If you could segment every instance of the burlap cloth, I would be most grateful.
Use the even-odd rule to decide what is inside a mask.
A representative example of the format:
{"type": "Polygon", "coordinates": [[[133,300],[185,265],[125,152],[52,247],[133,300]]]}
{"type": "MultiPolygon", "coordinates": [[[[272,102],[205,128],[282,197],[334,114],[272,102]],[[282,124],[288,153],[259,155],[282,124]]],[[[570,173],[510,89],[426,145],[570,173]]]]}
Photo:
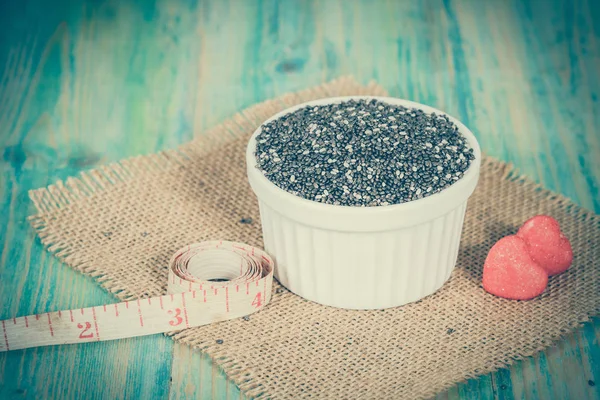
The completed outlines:
{"type": "MultiPolygon", "coordinates": [[[[316,398],[400,399],[427,398],[465,379],[498,369],[543,349],[600,311],[600,221],[599,217],[519,176],[506,164],[487,158],[483,160],[479,186],[469,201],[458,264],[449,281],[438,292],[414,304],[381,311],[354,311],[335,309],[306,301],[276,284],[273,299],[267,308],[247,319],[238,319],[183,331],[173,335],[175,340],[207,352],[247,396],[277,399],[316,398]],[[513,233],[524,220],[540,212],[556,217],[572,243],[575,254],[574,266],[564,274],[551,278],[545,294],[526,302],[504,300],[488,294],[481,287],[481,270],[487,251],[499,237],[513,233]]],[[[357,94],[386,95],[378,85],[361,86],[348,77],[321,86],[255,105],[176,150],[126,160],[29,193],[39,213],[30,218],[43,243],[66,264],[96,278],[101,285],[122,300],[165,294],[168,258],[183,245],[202,240],[227,239],[262,246],[257,202],[246,180],[244,151],[248,138],[264,119],[291,105],[321,97],[357,94]]],[[[370,273],[378,273],[374,264],[370,273]]]]}

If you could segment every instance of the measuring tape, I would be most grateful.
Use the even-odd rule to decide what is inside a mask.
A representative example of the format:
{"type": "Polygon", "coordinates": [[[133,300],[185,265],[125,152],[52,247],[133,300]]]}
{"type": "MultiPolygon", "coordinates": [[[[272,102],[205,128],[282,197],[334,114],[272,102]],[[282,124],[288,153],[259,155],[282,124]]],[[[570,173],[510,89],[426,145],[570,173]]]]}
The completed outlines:
{"type": "Polygon", "coordinates": [[[176,252],[169,264],[167,295],[99,306],[38,314],[1,321],[0,352],[40,346],[112,340],[180,330],[245,316],[261,309],[270,301],[274,266],[274,262],[268,254],[261,250],[244,244],[224,241],[213,241],[190,245],[176,252]]]}

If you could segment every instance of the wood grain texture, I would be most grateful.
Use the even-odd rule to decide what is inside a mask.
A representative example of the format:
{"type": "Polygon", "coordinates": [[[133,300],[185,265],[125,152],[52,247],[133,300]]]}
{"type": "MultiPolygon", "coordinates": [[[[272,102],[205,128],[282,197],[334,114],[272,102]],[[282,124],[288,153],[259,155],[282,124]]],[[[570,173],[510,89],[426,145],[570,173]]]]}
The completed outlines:
{"type": "MultiPolygon", "coordinates": [[[[89,279],[63,266],[45,252],[25,220],[32,211],[26,192],[112,160],[174,147],[247,106],[288,91],[304,88],[344,74],[352,74],[365,83],[375,78],[395,96],[430,104],[457,117],[473,130],[486,152],[516,165],[525,174],[596,212],[600,212],[600,4],[593,0],[554,0],[297,1],[57,0],[50,2],[34,0],[18,2],[0,1],[0,319],[50,310],[89,306],[115,300],[89,279]]],[[[238,389],[205,357],[162,336],[156,336],[78,346],[56,346],[0,354],[0,398],[170,398],[243,399],[238,389]]],[[[600,398],[600,319],[595,319],[550,349],[503,370],[461,384],[437,397],[441,399],[473,399],[600,398]]]]}

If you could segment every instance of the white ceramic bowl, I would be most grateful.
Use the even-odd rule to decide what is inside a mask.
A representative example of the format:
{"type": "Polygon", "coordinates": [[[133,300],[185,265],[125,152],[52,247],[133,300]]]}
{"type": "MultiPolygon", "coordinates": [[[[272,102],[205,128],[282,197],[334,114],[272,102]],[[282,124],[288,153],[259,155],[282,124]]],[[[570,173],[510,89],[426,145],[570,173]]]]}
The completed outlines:
{"type": "Polygon", "coordinates": [[[289,290],[309,300],[329,306],[353,309],[379,309],[397,306],[416,301],[438,290],[448,279],[456,263],[467,201],[477,185],[481,159],[480,147],[472,132],[459,121],[439,110],[417,103],[394,98],[362,96],[351,96],[322,99],[301,104],[287,109],[271,117],[268,122],[303,107],[341,102],[353,99],[375,99],[391,104],[420,109],[426,112],[446,115],[466,138],[474,151],[475,158],[462,178],[440,192],[417,200],[395,205],[367,207],[339,206],[315,202],[290,194],[269,181],[256,166],[256,136],[262,131],[258,128],[249,141],[246,156],[249,183],[258,197],[265,249],[276,261],[275,276],[289,290]]]}

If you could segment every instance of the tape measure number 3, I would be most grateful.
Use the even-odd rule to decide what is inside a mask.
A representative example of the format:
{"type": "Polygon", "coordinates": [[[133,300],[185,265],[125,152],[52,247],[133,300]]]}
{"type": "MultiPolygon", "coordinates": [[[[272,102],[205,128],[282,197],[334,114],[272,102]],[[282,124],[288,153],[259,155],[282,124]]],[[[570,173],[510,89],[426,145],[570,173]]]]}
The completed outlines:
{"type": "Polygon", "coordinates": [[[178,251],[169,262],[167,295],[73,310],[59,311],[14,318],[0,321],[0,352],[49,345],[111,340],[175,331],[240,317],[248,315],[261,309],[270,301],[274,266],[274,262],[268,254],[261,250],[244,244],[224,241],[213,241],[190,245],[178,251]]]}

